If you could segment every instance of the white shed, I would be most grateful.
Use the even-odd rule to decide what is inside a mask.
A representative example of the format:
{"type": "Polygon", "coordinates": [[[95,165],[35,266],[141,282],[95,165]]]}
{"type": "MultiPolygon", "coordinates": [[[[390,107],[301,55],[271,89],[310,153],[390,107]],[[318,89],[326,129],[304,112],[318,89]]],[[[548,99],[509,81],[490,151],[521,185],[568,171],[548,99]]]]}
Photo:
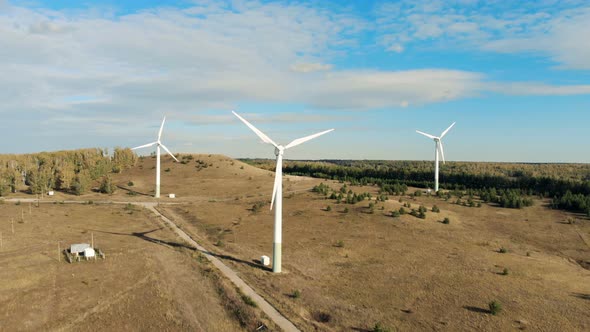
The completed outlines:
{"type": "Polygon", "coordinates": [[[70,253],[74,255],[82,255],[84,254],[86,249],[90,248],[90,244],[83,243],[81,244],[72,244],[70,248],[70,253]]]}
{"type": "Polygon", "coordinates": [[[95,256],[95,250],[93,248],[89,247],[85,249],[84,250],[84,255],[87,259],[90,258],[94,258],[95,256]]]}

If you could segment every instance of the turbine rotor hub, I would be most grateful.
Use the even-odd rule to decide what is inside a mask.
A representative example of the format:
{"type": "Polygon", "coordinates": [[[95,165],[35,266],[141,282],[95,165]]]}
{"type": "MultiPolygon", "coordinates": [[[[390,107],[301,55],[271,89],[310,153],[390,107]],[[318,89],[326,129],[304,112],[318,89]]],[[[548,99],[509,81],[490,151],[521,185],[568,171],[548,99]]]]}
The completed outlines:
{"type": "Polygon", "coordinates": [[[284,152],[284,147],[282,146],[278,146],[280,147],[275,147],[275,155],[277,156],[281,155],[282,156],[284,152]]]}

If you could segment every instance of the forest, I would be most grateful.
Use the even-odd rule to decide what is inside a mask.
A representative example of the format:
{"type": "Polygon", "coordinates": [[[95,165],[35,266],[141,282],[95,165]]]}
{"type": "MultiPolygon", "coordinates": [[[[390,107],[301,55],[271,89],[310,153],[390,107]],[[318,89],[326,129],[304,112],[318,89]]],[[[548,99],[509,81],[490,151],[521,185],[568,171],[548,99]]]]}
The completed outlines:
{"type": "MultiPolygon", "coordinates": [[[[532,204],[531,196],[551,199],[551,207],[590,215],[590,164],[532,163],[498,163],[476,162],[448,162],[440,167],[440,188],[455,192],[459,191],[465,194],[478,196],[482,201],[495,203],[503,207],[514,208],[521,208],[532,204]]],[[[284,160],[283,173],[344,181],[356,185],[379,185],[381,189],[390,193],[402,191],[402,185],[422,188],[433,188],[434,164],[430,161],[402,161],[340,160],[298,161],[284,160]]],[[[264,159],[243,159],[241,160],[255,166],[270,170],[274,169],[274,160],[264,159]]]]}
{"type": "Polygon", "coordinates": [[[29,154],[10,154],[0,155],[0,196],[5,195],[9,192],[26,191],[31,194],[43,194],[51,190],[55,190],[79,195],[92,189],[92,185],[98,185],[99,190],[106,192],[112,191],[114,187],[110,178],[110,174],[119,172],[136,164],[137,156],[129,149],[115,148],[111,156],[106,149],[94,148],[67,151],[44,152],[29,154]]]}

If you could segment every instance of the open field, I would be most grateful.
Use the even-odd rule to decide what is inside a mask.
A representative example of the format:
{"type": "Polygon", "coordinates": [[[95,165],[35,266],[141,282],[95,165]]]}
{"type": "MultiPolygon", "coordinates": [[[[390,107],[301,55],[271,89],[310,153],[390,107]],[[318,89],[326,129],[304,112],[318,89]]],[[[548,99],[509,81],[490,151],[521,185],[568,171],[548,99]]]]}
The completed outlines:
{"type": "Polygon", "coordinates": [[[218,278],[193,250],[184,248],[172,232],[159,223],[154,216],[139,208],[117,205],[44,204],[38,207],[24,203],[19,205],[7,203],[0,205],[2,216],[3,249],[0,253],[0,308],[0,331],[27,330],[154,330],[237,331],[244,330],[235,318],[226,308],[228,295],[220,297],[218,289],[236,292],[224,282],[219,282],[218,278]],[[93,233],[95,246],[106,252],[106,259],[72,264],[65,263],[63,255],[59,263],[57,242],[61,240],[61,248],[72,243],[90,242],[93,233]],[[15,218],[13,235],[9,218],[15,218]],[[24,209],[24,222],[20,221],[24,209]]]}
{"type": "MultiPolygon", "coordinates": [[[[479,208],[461,206],[433,197],[390,196],[386,202],[376,202],[372,214],[367,200],[354,204],[337,203],[309,190],[321,181],[337,191],[343,184],[332,181],[292,176],[284,177],[283,274],[275,275],[255,262],[262,254],[271,256],[273,213],[268,209],[274,174],[219,155],[196,155],[185,164],[172,163],[168,157],[162,160],[162,194],[175,193],[178,199],[161,198],[162,202],[177,202],[177,205],[161,205],[157,208],[238,272],[257,291],[304,331],[371,330],[376,323],[399,330],[510,330],[514,329],[579,331],[590,330],[590,271],[582,267],[590,265],[590,222],[586,218],[546,208],[547,201],[535,200],[534,206],[521,209],[506,209],[484,204],[479,208]],[[390,212],[408,203],[414,208],[423,205],[429,210],[424,220],[408,215],[392,218],[390,212]],[[488,312],[488,303],[493,300],[500,302],[504,310],[496,317],[488,312]],[[441,209],[440,214],[429,211],[435,203],[441,209]],[[565,221],[571,216],[578,219],[574,225],[565,221]],[[257,202],[264,204],[260,209],[252,209],[257,202]],[[451,224],[440,223],[447,216],[451,224]]],[[[20,223],[23,247],[47,238],[47,248],[34,249],[31,257],[23,253],[0,256],[13,269],[0,271],[3,280],[34,280],[21,283],[21,287],[3,285],[0,292],[3,310],[1,321],[10,323],[9,327],[31,320],[25,328],[58,328],[76,322],[83,313],[69,319],[66,313],[81,308],[83,312],[97,311],[79,324],[96,319],[95,325],[107,329],[113,321],[141,326],[160,326],[164,329],[208,329],[206,324],[229,324],[229,331],[239,327],[219,302],[210,281],[202,277],[189,249],[171,249],[137,236],[125,236],[101,232],[138,234],[155,229],[155,222],[142,212],[126,213],[123,206],[41,204],[49,221],[46,226],[20,223]],[[68,237],[88,241],[90,229],[94,229],[96,244],[107,252],[107,261],[69,265],[56,263],[56,240],[68,237]],[[104,309],[96,304],[98,298],[109,299],[128,289],[142,269],[153,272],[142,274],[151,287],[138,287],[104,309]],[[32,306],[41,299],[49,309],[52,303],[58,303],[59,310],[46,312],[38,317],[32,306]],[[186,286],[180,294],[173,283],[167,282],[177,273],[183,273],[186,286]],[[20,306],[8,298],[15,290],[27,295],[26,306],[20,306]],[[134,304],[152,301],[155,311],[146,313],[135,310],[134,304]],[[17,264],[25,264],[31,273],[18,275],[17,264]],[[23,258],[37,257],[35,263],[24,263],[23,258]],[[49,273],[57,266],[68,273],[49,273]],[[161,300],[155,289],[159,289],[167,300],[161,300]],[[56,297],[53,287],[66,295],[56,297]],[[81,274],[80,270],[88,266],[94,269],[81,274]],[[66,302],[79,296],[81,303],[66,302]],[[127,259],[132,253],[138,260],[127,259]],[[112,269],[103,271],[111,263],[112,269]]],[[[58,193],[54,201],[77,199],[100,201],[152,201],[155,158],[145,157],[133,168],[113,177],[121,188],[111,196],[95,193],[77,196],[58,193]]],[[[165,228],[144,235],[173,243],[179,243],[165,228]]],[[[15,205],[6,203],[0,207],[8,215],[19,215],[21,208],[28,209],[28,204],[15,205]]],[[[370,192],[375,198],[378,187],[348,186],[355,193],[370,192]]],[[[4,222],[1,227],[4,234],[10,231],[10,224],[4,222]]],[[[14,251],[6,241],[4,251],[14,251]]],[[[9,197],[26,196],[10,193],[9,197]]]]}

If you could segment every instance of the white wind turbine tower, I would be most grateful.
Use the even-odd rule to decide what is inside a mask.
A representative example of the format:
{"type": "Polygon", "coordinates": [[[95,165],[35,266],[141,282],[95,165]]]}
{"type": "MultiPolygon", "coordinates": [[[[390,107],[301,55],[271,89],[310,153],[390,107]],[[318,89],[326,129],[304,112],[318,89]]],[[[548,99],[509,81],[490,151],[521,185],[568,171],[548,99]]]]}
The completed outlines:
{"type": "Polygon", "coordinates": [[[438,137],[416,130],[416,132],[434,140],[435,144],[435,192],[438,192],[439,188],[439,151],[442,158],[443,164],[445,163],[444,152],[443,145],[441,140],[455,124],[455,121],[438,137]]]}
{"type": "Polygon", "coordinates": [[[231,112],[243,122],[266,143],[271,144],[275,147],[276,163],[276,167],[274,183],[270,209],[272,210],[274,202],[275,214],[273,246],[273,259],[272,261],[274,273],[281,273],[282,242],[282,166],[283,154],[285,150],[325,134],[334,130],[333,128],[325,131],[301,138],[296,139],[285,146],[280,145],[271,140],[271,139],[235,112],[231,112]]]}
{"type": "Polygon", "coordinates": [[[131,149],[134,150],[139,149],[156,145],[156,154],[157,158],[156,163],[156,185],[155,198],[160,198],[160,147],[162,147],[177,163],[178,161],[165,145],[161,144],[161,138],[162,132],[166,117],[164,117],[159,130],[158,135],[157,141],[136,147],[131,149]]]}

